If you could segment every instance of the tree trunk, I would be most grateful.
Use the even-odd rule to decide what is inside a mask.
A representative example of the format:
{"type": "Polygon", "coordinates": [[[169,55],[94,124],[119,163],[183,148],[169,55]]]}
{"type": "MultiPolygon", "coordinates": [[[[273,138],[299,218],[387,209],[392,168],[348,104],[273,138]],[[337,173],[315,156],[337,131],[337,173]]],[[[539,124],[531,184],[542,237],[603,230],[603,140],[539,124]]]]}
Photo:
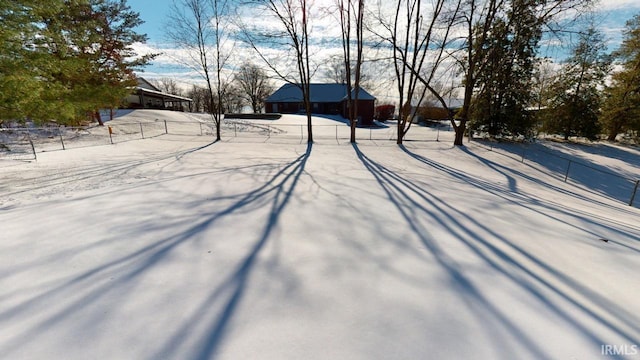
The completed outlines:
{"type": "Polygon", "coordinates": [[[104,126],[104,124],[101,118],[100,112],[99,111],[95,111],[94,113],[94,117],[100,126],[104,126]]]}
{"type": "Polygon", "coordinates": [[[616,138],[618,133],[616,132],[610,132],[608,135],[607,140],[613,142],[615,142],[616,138]]]}
{"type": "Polygon", "coordinates": [[[308,109],[307,112],[307,124],[308,132],[307,130],[308,136],[308,143],[313,143],[312,121],[312,117],[310,111],[310,109],[308,109]]]}
{"type": "Polygon", "coordinates": [[[356,135],[356,129],[357,119],[351,120],[350,143],[356,143],[356,138],[355,133],[356,135]]]}
{"type": "Polygon", "coordinates": [[[459,124],[456,128],[455,126],[455,132],[454,145],[457,146],[464,146],[463,142],[464,136],[464,134],[466,130],[466,124],[467,120],[460,120],[460,126],[459,124]]]}

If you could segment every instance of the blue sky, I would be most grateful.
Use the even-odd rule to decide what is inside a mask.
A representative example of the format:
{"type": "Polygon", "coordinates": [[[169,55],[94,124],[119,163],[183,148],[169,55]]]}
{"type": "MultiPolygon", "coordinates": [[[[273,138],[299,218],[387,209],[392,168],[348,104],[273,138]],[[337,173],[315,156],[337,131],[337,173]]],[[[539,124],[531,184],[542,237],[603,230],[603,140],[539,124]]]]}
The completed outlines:
{"type": "MultiPolygon", "coordinates": [[[[145,23],[138,28],[138,32],[147,34],[148,38],[146,50],[156,52],[167,52],[171,48],[163,34],[173,0],[128,0],[127,2],[134,11],[138,12],[145,23]]],[[[640,13],[640,0],[602,0],[597,7],[600,16],[600,26],[605,35],[610,41],[610,50],[615,49],[620,42],[621,32],[627,20],[640,13]]],[[[170,77],[186,84],[190,84],[201,81],[199,77],[166,56],[162,56],[154,61],[150,66],[146,67],[143,76],[150,78],[170,77]]],[[[561,49],[544,55],[555,57],[565,51],[561,49]]]]}
{"type": "Polygon", "coordinates": [[[140,14],[141,19],[146,22],[137,29],[141,33],[146,33],[149,37],[149,43],[154,44],[163,42],[162,31],[163,24],[167,21],[167,17],[173,0],[129,0],[127,3],[132,9],[140,14]]]}
{"type": "MultiPolygon", "coordinates": [[[[164,42],[163,33],[163,27],[166,22],[173,0],[129,0],[128,3],[134,11],[138,12],[145,23],[137,29],[142,33],[146,33],[149,37],[149,44],[158,44],[164,42]]],[[[636,14],[640,13],[640,1],[626,0],[602,0],[598,7],[603,17],[602,30],[610,37],[614,38],[619,37],[620,31],[623,27],[626,21],[636,14]]]]}

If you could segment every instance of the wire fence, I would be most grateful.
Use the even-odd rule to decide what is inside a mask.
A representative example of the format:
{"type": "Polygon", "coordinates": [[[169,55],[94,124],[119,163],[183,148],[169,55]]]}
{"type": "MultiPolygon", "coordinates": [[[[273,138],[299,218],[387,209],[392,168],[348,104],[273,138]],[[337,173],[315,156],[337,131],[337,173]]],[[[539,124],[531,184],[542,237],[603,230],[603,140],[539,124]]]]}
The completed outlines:
{"type": "MultiPolygon", "coordinates": [[[[20,128],[0,129],[0,159],[37,160],[38,153],[84,147],[115,144],[123,142],[157,137],[166,135],[205,136],[215,136],[216,128],[214,122],[157,120],[142,122],[110,122],[105,126],[20,128]]],[[[605,169],[527,145],[514,146],[474,140],[475,143],[488,149],[519,160],[535,163],[545,171],[563,180],[585,185],[608,196],[624,202],[631,206],[640,207],[640,181],[605,169]]],[[[222,139],[241,141],[303,143],[307,138],[307,124],[272,124],[248,120],[234,119],[221,122],[221,135],[222,139]]],[[[313,125],[314,142],[348,143],[350,139],[350,127],[346,124],[313,125]]],[[[384,127],[356,128],[356,140],[361,141],[368,140],[376,143],[388,143],[397,141],[397,131],[394,126],[384,127]]],[[[446,126],[427,128],[423,131],[408,131],[403,142],[422,141],[451,141],[453,137],[452,129],[446,126]]]]}
{"type": "Polygon", "coordinates": [[[491,142],[474,140],[474,142],[490,151],[515,159],[523,163],[527,162],[533,164],[566,183],[571,182],[620,201],[634,207],[640,207],[640,196],[638,192],[640,188],[640,179],[627,176],[613,172],[606,168],[595,164],[591,164],[549,151],[541,147],[530,144],[509,144],[503,143],[496,144],[491,142]]]}

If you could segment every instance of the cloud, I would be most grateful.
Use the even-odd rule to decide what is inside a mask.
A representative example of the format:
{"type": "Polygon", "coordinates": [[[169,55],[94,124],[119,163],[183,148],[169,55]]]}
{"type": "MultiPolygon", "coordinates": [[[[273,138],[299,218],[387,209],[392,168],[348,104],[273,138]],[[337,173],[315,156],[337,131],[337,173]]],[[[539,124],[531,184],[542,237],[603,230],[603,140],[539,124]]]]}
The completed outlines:
{"type": "Polygon", "coordinates": [[[620,9],[629,10],[635,9],[640,11],[640,5],[637,0],[603,0],[598,3],[596,10],[599,11],[622,10],[620,9]]]}

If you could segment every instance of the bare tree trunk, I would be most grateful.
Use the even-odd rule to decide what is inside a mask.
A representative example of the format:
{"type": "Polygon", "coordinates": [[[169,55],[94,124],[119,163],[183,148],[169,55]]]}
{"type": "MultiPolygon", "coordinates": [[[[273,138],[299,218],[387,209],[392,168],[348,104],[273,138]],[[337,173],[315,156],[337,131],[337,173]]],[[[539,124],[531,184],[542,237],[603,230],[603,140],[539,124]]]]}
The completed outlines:
{"type": "Polygon", "coordinates": [[[98,122],[99,126],[104,126],[104,122],[102,120],[101,115],[99,110],[95,110],[97,111],[94,111],[93,115],[96,121],[98,122]]]}
{"type": "Polygon", "coordinates": [[[222,83],[220,75],[226,58],[222,53],[222,35],[223,31],[221,19],[227,9],[226,0],[176,0],[173,4],[170,19],[171,25],[166,34],[181,48],[186,50],[191,60],[184,63],[197,72],[206,82],[209,99],[209,110],[216,127],[216,140],[221,140],[220,134],[222,103],[222,83]],[[211,45],[215,45],[215,51],[213,61],[211,59],[211,45]],[[215,69],[211,63],[215,61],[215,69]],[[211,72],[215,71],[215,77],[211,72]]]}
{"type": "Polygon", "coordinates": [[[283,28],[282,30],[270,30],[268,34],[263,31],[252,28],[246,24],[240,24],[246,41],[274,74],[282,80],[299,88],[302,94],[302,100],[307,119],[307,141],[313,144],[312,113],[310,98],[310,83],[312,75],[309,48],[309,8],[307,0],[265,0],[258,2],[265,6],[266,10],[273,14],[283,28]],[[291,50],[288,54],[297,66],[297,74],[292,75],[289,68],[283,69],[278,67],[283,63],[281,55],[276,59],[270,59],[258,45],[267,43],[271,48],[276,45],[285,46],[291,50]]]}
{"type": "Polygon", "coordinates": [[[350,129],[350,143],[356,143],[356,131],[358,119],[358,110],[361,70],[363,51],[363,28],[364,0],[339,0],[338,4],[340,15],[340,21],[342,33],[343,61],[345,69],[345,77],[347,97],[347,117],[349,121],[350,129]],[[355,74],[352,73],[352,52],[351,48],[352,38],[352,19],[355,14],[356,51],[355,68],[355,74]],[[357,9],[354,8],[354,2],[357,2],[357,9]]]}
{"type": "MultiPolygon", "coordinates": [[[[448,37],[462,0],[455,2],[444,0],[435,0],[427,4],[419,0],[397,0],[392,20],[386,20],[381,16],[378,21],[386,33],[377,35],[392,47],[394,68],[399,101],[398,108],[397,143],[402,144],[404,137],[411,128],[414,103],[416,101],[414,108],[418,109],[425,98],[426,92],[440,67],[443,60],[448,41],[448,37]],[[435,34],[440,30],[437,25],[447,19],[443,40],[437,43],[435,34]],[[434,49],[438,51],[434,56],[430,55],[430,69],[425,76],[425,62],[428,54],[434,49]],[[455,10],[450,12],[444,11],[447,4],[453,5],[455,10]],[[417,88],[419,83],[425,85],[424,89],[417,88]],[[431,6],[430,12],[426,9],[431,6]]],[[[432,87],[430,91],[434,92],[432,87]]]]}

